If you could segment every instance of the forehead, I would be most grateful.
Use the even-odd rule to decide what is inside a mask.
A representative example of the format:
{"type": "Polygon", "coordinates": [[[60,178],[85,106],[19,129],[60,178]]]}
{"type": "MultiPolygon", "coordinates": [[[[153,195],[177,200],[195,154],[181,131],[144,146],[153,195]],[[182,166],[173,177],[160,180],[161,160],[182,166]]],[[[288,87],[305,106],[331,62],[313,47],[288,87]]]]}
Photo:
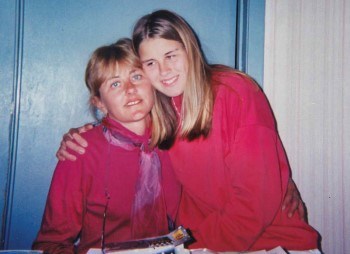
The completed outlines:
{"type": "Polygon", "coordinates": [[[146,59],[157,55],[164,55],[181,47],[183,45],[179,42],[174,40],[170,40],[161,38],[148,38],[143,41],[140,45],[139,50],[141,61],[148,60],[146,59]]]}
{"type": "Polygon", "coordinates": [[[109,64],[106,68],[104,72],[105,74],[104,76],[107,78],[112,76],[116,76],[127,75],[135,71],[140,69],[140,67],[134,64],[127,62],[122,62],[116,61],[116,62],[109,64]]]}

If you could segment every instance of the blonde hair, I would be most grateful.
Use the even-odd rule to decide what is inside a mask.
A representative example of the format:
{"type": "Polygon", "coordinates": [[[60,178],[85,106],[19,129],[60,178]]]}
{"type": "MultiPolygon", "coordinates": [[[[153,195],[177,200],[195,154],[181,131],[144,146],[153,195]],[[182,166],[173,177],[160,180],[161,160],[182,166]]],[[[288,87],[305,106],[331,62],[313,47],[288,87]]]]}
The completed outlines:
{"type": "Polygon", "coordinates": [[[183,45],[187,53],[189,65],[187,84],[184,91],[181,112],[182,123],[179,130],[175,120],[176,114],[173,109],[168,112],[164,111],[173,108],[171,98],[167,98],[159,92],[157,93],[155,110],[156,114],[153,124],[156,131],[153,134],[154,142],[161,145],[163,143],[171,143],[177,133],[181,137],[190,140],[203,136],[206,137],[209,133],[211,129],[214,98],[211,83],[211,68],[207,63],[201,50],[199,43],[195,34],[191,28],[182,17],[172,12],[165,10],[160,10],[144,16],[135,25],[132,38],[136,53],[138,53],[139,47],[143,40],[150,38],[160,38],[177,41],[183,45]]]}
{"type": "Polygon", "coordinates": [[[99,89],[104,81],[114,73],[116,69],[126,65],[133,66],[138,68],[142,68],[141,64],[138,57],[134,53],[131,40],[127,38],[122,38],[115,43],[107,46],[103,46],[96,49],[93,53],[88,62],[85,73],[85,81],[86,85],[89,90],[91,97],[95,96],[100,97],[99,89]]]}
{"type": "Polygon", "coordinates": [[[105,80],[113,75],[116,70],[125,66],[133,66],[141,69],[142,67],[139,59],[134,52],[132,44],[131,39],[125,38],[121,38],[116,43],[109,45],[100,47],[95,50],[89,60],[85,72],[85,83],[90,93],[90,110],[92,114],[97,120],[101,120],[101,113],[95,105],[95,97],[100,98],[100,94],[99,90],[102,84],[105,80]]]}

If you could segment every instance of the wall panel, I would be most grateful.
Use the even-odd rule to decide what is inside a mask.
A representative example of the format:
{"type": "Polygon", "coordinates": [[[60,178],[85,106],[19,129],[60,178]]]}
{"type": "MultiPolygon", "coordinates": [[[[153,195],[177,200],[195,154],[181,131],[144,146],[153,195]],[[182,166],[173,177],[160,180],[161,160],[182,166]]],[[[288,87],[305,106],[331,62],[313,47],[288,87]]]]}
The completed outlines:
{"type": "Polygon", "coordinates": [[[294,177],[308,208],[309,222],[322,234],[322,246],[325,253],[350,253],[350,212],[350,191],[348,187],[350,183],[350,77],[349,70],[350,46],[350,3],[346,0],[337,0],[333,1],[323,0],[296,1],[284,0],[266,0],[265,32],[265,52],[264,89],[270,100],[276,116],[280,133],[288,154],[294,177]]]}

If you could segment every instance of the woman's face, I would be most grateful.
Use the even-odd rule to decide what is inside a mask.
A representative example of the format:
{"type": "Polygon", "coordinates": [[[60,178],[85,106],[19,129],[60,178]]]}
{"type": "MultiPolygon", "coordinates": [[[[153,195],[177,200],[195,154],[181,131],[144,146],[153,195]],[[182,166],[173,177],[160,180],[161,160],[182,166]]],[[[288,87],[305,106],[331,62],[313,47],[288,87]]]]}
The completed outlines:
{"type": "Polygon", "coordinates": [[[100,94],[100,98],[95,98],[97,103],[96,106],[105,113],[107,113],[113,119],[117,121],[127,128],[132,129],[133,126],[143,121],[147,121],[147,117],[154,104],[154,99],[153,88],[149,80],[141,69],[136,68],[132,66],[120,66],[103,82],[99,90],[100,94]]]}
{"type": "Polygon", "coordinates": [[[144,72],[149,78],[153,86],[159,91],[170,97],[174,97],[183,94],[187,82],[188,70],[188,61],[187,54],[182,44],[176,41],[159,38],[153,38],[151,39],[147,39],[142,42],[139,47],[139,53],[144,72]]]}

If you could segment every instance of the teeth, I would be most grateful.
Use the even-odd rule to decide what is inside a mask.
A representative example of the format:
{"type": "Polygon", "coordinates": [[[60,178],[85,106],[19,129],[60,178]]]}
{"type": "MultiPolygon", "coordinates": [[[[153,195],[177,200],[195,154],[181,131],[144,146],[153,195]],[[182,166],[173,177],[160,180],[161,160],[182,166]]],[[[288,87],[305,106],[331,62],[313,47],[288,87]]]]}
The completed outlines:
{"type": "Polygon", "coordinates": [[[139,101],[141,100],[137,100],[135,101],[134,101],[127,103],[127,106],[130,106],[135,105],[141,102],[139,101]]]}
{"type": "Polygon", "coordinates": [[[171,84],[175,81],[176,81],[177,77],[173,77],[173,78],[167,80],[163,80],[162,83],[166,85],[170,85],[171,84]]]}

